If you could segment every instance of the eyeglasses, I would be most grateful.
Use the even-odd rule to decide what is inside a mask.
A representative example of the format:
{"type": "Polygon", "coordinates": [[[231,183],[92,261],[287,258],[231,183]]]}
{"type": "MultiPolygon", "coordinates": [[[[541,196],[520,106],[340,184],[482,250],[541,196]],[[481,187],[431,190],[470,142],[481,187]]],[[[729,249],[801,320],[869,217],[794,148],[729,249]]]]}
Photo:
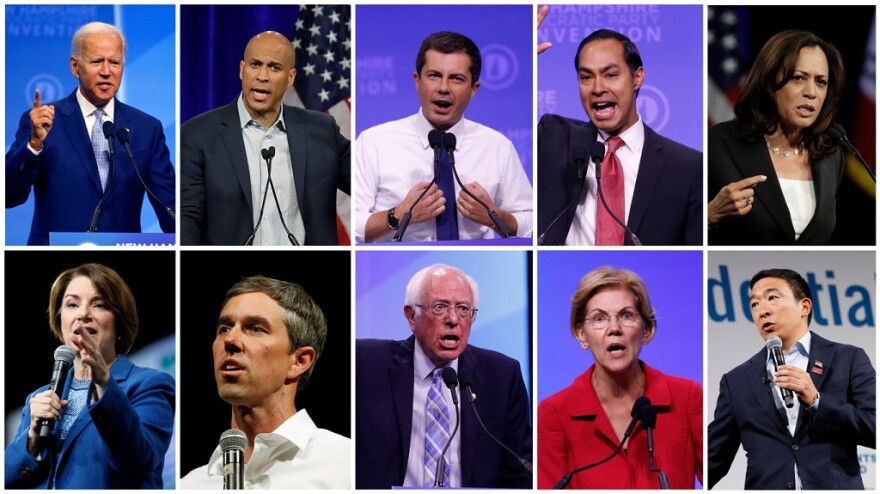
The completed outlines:
{"type": "Polygon", "coordinates": [[[586,317],[584,321],[591,329],[600,330],[608,329],[612,318],[617,318],[618,325],[625,327],[636,327],[641,321],[641,316],[636,312],[626,310],[616,314],[599,313],[591,317],[586,317]]]}
{"type": "Polygon", "coordinates": [[[462,319],[471,319],[475,317],[478,309],[469,307],[468,305],[462,304],[453,306],[445,302],[436,302],[430,305],[414,304],[416,308],[429,309],[434,316],[445,317],[448,313],[450,309],[454,309],[457,316],[462,319]]]}

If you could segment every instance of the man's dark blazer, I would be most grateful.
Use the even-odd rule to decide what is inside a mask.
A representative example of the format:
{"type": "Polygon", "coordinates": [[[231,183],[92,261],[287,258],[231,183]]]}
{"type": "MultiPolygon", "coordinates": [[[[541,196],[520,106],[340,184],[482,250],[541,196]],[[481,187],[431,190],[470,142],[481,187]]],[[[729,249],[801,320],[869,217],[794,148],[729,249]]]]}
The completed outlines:
{"type": "MultiPolygon", "coordinates": [[[[243,245],[254,229],[252,196],[247,157],[240,122],[236,98],[233,102],[190,119],[181,128],[181,232],[183,245],[243,245]]],[[[327,114],[284,105],[283,111],[291,158],[298,206],[304,223],[306,239],[296,239],[303,245],[338,245],[336,216],[336,189],[350,194],[350,142],[341,133],[334,119],[327,114]]]]}
{"type": "Polygon", "coordinates": [[[737,130],[733,120],[712,126],[708,132],[708,200],[713,200],[723,186],[752,176],[765,175],[768,179],[754,187],[755,197],[752,209],[745,216],[725,221],[709,229],[709,245],[826,245],[834,230],[836,218],[836,197],[844,172],[844,156],[838,147],[831,155],[817,160],[811,160],[811,168],[816,194],[816,210],[811,221],[797,240],[789,211],[784,198],[780,184],[764,141],[748,142],[737,130]]]}
{"type": "MultiPolygon", "coordinates": [[[[49,245],[49,232],[85,232],[89,230],[93,216],[102,196],[107,194],[101,206],[102,213],[96,225],[99,232],[141,232],[141,213],[145,189],[121,143],[114,137],[115,167],[103,192],[90,136],[74,91],[67,97],[49,104],[55,107],[53,126],[39,155],[34,155],[28,148],[31,131],[30,110],[22,114],[14,143],[6,153],[6,207],[10,209],[26,202],[32,188],[34,192],[34,212],[28,245],[49,245]]],[[[127,128],[130,132],[130,144],[140,175],[161,202],[149,197],[163,232],[174,232],[175,220],[164,208],[175,210],[175,176],[161,123],[157,119],[117,100],[114,104],[114,124],[116,128],[127,128]]]]}
{"type": "Polygon", "coordinates": [[[815,412],[809,410],[798,400],[795,405],[801,407],[794,437],[788,432],[786,413],[776,407],[770,384],[765,384],[767,377],[767,350],[762,350],[747,361],[723,376],[713,422],[709,425],[708,476],[710,489],[726,475],[741,443],[747,456],[746,489],[779,490],[794,488],[794,467],[796,463],[804,489],[864,489],[857,454],[857,444],[875,449],[875,371],[865,351],[859,347],[831,342],[812,332],[808,371],[820,395],[818,407],[815,412]],[[821,373],[812,371],[821,365],[821,373]]]}
{"type": "MultiPolygon", "coordinates": [[[[658,245],[703,245],[703,192],[702,153],[663,137],[645,126],[645,140],[635,187],[626,224],[645,246],[658,245]]],[[[546,113],[538,124],[538,230],[543,237],[543,245],[563,245],[575,215],[576,206],[572,205],[550,229],[551,224],[577,197],[581,189],[588,163],[578,166],[575,162],[580,147],[585,154],[590,143],[596,140],[597,129],[590,123],[546,113]]],[[[626,236],[626,245],[632,245],[630,238],[626,236]]]]}
{"type": "MultiPolygon", "coordinates": [[[[415,336],[402,341],[362,339],[356,340],[356,489],[386,489],[403,484],[410,445],[413,402],[415,336]]],[[[458,360],[459,372],[468,368],[473,378],[473,390],[477,397],[475,403],[484,424],[495,437],[527,461],[532,461],[532,439],[530,421],[530,404],[518,362],[500,353],[468,345],[458,360]]],[[[461,392],[461,423],[460,427],[462,483],[464,487],[515,488],[532,488],[532,476],[514,456],[493,441],[482,429],[465,395],[461,392]]]]}

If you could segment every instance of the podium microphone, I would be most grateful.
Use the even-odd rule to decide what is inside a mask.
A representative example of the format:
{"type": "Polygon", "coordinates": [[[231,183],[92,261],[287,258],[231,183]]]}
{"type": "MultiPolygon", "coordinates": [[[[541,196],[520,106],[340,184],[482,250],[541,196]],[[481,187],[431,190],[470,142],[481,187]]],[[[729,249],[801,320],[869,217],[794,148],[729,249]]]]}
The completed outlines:
{"type": "Polygon", "coordinates": [[[449,438],[440,455],[435,474],[435,487],[444,487],[445,463],[445,455],[459,427],[460,416],[459,405],[459,401],[455,389],[458,385],[458,381],[455,369],[451,367],[444,367],[442,371],[442,377],[445,384],[450,390],[456,413],[456,419],[455,426],[449,438]]]}
{"type": "Polygon", "coordinates": [[[147,185],[141,175],[130,146],[130,131],[122,126],[116,130],[117,137],[124,147],[131,162],[136,174],[145,190],[166,212],[170,216],[172,220],[175,220],[176,216],[174,211],[167,206],[155,195],[147,185]]]}
{"type": "Polygon", "coordinates": [[[244,452],[247,446],[248,442],[247,436],[241,430],[235,429],[230,429],[222,433],[220,440],[220,446],[223,453],[223,490],[236,490],[245,489],[244,482],[244,452]]]}
{"type": "Polygon", "coordinates": [[[586,160],[587,155],[598,167],[605,152],[604,146],[599,141],[592,141],[588,146],[582,141],[578,140],[572,144],[571,153],[574,163],[577,168],[578,191],[571,202],[556,216],[550,224],[538,238],[537,245],[544,245],[546,235],[559,220],[578,202],[583,191],[587,169],[586,160]]]}
{"type": "Polygon", "coordinates": [[[828,128],[827,132],[831,139],[851,152],[863,166],[870,176],[872,180],[876,183],[876,178],[875,173],[865,161],[855,146],[848,140],[845,129],[839,123],[834,123],[828,128]]]}
{"type": "Polygon", "coordinates": [[[669,489],[668,478],[663,470],[654,466],[654,446],[653,431],[656,425],[657,416],[656,409],[649,404],[641,408],[640,413],[642,425],[646,430],[647,434],[647,444],[649,455],[648,470],[652,472],[657,472],[659,481],[660,489],[669,489]]]}
{"type": "Polygon", "coordinates": [[[261,154],[267,165],[267,169],[268,177],[267,181],[272,190],[274,201],[283,227],[290,243],[294,246],[299,246],[300,244],[288,228],[284,219],[284,216],[281,210],[271,173],[271,168],[272,160],[275,155],[275,146],[271,146],[267,149],[262,149],[261,154]]]}
{"type": "MultiPolygon", "coordinates": [[[[54,353],[54,362],[49,387],[52,392],[61,398],[68,374],[76,356],[75,348],[65,345],[58,346],[54,353]]],[[[35,457],[39,455],[42,450],[45,446],[54,427],[55,421],[51,419],[41,419],[40,426],[34,449],[35,457]]]]}
{"type": "Polygon", "coordinates": [[[434,150],[434,177],[428,185],[416,199],[404,214],[400,221],[396,232],[393,238],[393,242],[401,242],[404,234],[411,220],[412,212],[416,206],[421,200],[433,184],[435,184],[437,179],[439,166],[440,154],[440,148],[443,138],[443,132],[433,129],[428,134],[429,145],[434,150]]]}
{"type": "Polygon", "coordinates": [[[571,481],[573,476],[580,472],[599,465],[611,459],[619,453],[628,438],[632,432],[636,424],[642,417],[641,411],[644,407],[651,406],[650,400],[646,397],[642,396],[635,400],[631,413],[632,419],[625,432],[622,439],[616,449],[609,456],[591,464],[575,469],[564,476],[552,489],[563,489],[567,487],[571,481]]]}

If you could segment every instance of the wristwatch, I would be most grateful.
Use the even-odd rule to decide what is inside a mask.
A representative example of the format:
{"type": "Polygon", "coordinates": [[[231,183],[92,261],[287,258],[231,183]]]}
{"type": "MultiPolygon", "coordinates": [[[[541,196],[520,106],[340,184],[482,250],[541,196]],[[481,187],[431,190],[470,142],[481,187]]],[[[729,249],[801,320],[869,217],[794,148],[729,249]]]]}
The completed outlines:
{"type": "Polygon", "coordinates": [[[395,214],[395,208],[391,208],[388,212],[387,217],[387,224],[391,230],[397,230],[399,227],[399,220],[395,214]]]}

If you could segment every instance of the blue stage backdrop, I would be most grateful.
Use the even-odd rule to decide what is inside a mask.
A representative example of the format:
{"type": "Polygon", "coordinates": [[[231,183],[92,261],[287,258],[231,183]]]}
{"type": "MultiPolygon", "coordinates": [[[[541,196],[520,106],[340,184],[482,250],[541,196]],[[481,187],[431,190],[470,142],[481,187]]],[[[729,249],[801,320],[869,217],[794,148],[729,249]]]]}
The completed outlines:
{"type": "MultiPolygon", "coordinates": [[[[12,146],[21,115],[32,107],[35,89],[40,89],[44,104],[71,94],[79,83],[70,71],[71,40],[76,30],[85,23],[99,21],[115,25],[123,31],[128,44],[122,83],[116,98],[159,119],[162,123],[172,162],[176,165],[175,72],[175,7],[170,5],[6,5],[5,10],[6,41],[5,150],[12,146]]],[[[33,197],[24,204],[6,211],[6,245],[26,245],[33,214],[33,197]]],[[[145,197],[141,221],[143,232],[162,233],[153,209],[145,197]]]]}
{"type": "Polygon", "coordinates": [[[462,269],[477,281],[480,297],[478,315],[472,326],[469,344],[497,351],[519,361],[527,388],[531,397],[531,270],[530,253],[507,250],[502,252],[428,251],[358,251],[356,257],[356,338],[407,339],[412,333],[405,318],[403,310],[407,283],[418,270],[436,263],[444,263],[462,269]]]}
{"type": "Polygon", "coordinates": [[[554,46],[538,56],[538,117],[548,112],[587,121],[588,117],[580,102],[578,80],[574,64],[577,48],[582,39],[597,30],[605,28],[617,31],[629,37],[638,48],[642,58],[645,74],[644,84],[637,97],[637,108],[645,124],[662,135],[698,150],[702,150],[704,121],[703,112],[703,25],[701,5],[552,5],[538,33],[538,43],[551,42],[554,46]]]}
{"type": "Polygon", "coordinates": [[[473,6],[461,5],[401,6],[375,6],[359,5],[356,9],[356,134],[378,124],[415,114],[420,106],[413,78],[417,53],[424,38],[436,31],[455,31],[471,38],[480,49],[483,63],[479,89],[465,113],[465,118],[488,126],[502,133],[512,141],[530,180],[532,176],[533,94],[532,80],[533,26],[531,6],[473,6]]]}

